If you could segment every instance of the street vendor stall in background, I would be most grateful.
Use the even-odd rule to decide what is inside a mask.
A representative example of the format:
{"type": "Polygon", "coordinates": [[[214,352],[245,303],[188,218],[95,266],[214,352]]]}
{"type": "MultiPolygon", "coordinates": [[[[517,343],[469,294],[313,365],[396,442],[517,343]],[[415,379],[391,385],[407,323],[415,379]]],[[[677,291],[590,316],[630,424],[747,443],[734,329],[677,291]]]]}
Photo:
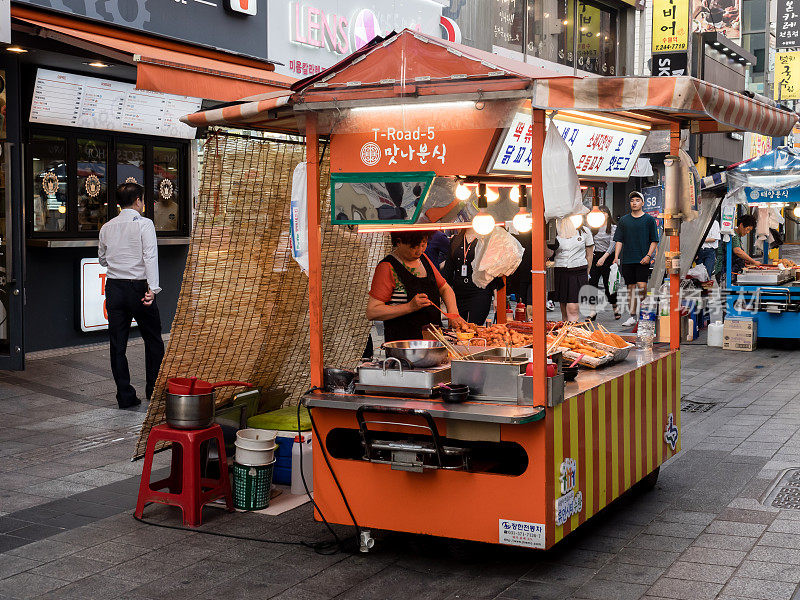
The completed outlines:
{"type": "MultiPolygon", "coordinates": [[[[573,78],[407,30],[374,41],[328,70],[298,83],[287,95],[188,116],[188,123],[240,126],[305,134],[307,147],[308,254],[311,337],[310,373],[315,390],[302,398],[311,413],[314,430],[314,496],[317,518],[358,527],[364,551],[372,545],[370,529],[384,529],[536,548],[549,548],[637,483],[654,484],[660,465],[680,450],[680,366],[677,279],[679,256],[678,172],[668,172],[664,214],[665,234],[670,236],[671,318],[670,346],[638,351],[608,335],[563,324],[548,335],[545,310],[545,216],[557,217],[543,195],[542,160],[548,109],[567,122],[640,136],[655,128],[670,130],[673,155],[678,153],[681,128],[691,126],[707,132],[750,127],[769,135],[785,135],[797,119],[790,113],[692,78],[573,78]],[[330,139],[332,214],[333,221],[370,232],[470,227],[485,236],[517,214],[532,227],[532,323],[502,323],[505,310],[498,311],[498,325],[479,333],[505,346],[484,349],[463,345],[412,342],[390,349],[398,358],[361,366],[355,393],[324,391],[320,218],[320,152],[320,138],[330,139]],[[567,384],[558,357],[572,353],[592,367],[567,384]],[[467,385],[466,403],[451,403],[439,398],[439,384],[450,383],[446,396],[467,385]],[[525,164],[518,172],[497,174],[494,167],[504,161],[525,164]],[[505,141],[518,134],[512,152],[505,141]],[[529,347],[513,348],[515,341],[530,342],[529,347]],[[405,193],[387,194],[390,187],[405,193]]],[[[578,158],[601,178],[626,167],[624,159],[578,158]]],[[[606,143],[590,136],[586,143],[606,143]]],[[[574,167],[564,162],[564,175],[574,167]]]]}

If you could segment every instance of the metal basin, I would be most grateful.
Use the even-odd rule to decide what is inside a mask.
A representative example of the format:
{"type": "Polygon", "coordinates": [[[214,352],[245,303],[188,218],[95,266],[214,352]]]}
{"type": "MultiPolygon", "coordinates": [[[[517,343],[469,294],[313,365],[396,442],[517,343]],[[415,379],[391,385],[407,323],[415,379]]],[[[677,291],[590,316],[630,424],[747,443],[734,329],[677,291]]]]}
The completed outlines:
{"type": "Polygon", "coordinates": [[[403,340],[384,343],[382,347],[388,357],[390,357],[407,360],[414,368],[428,368],[438,366],[448,361],[448,354],[447,350],[441,342],[430,340],[403,340]]]}
{"type": "Polygon", "coordinates": [[[208,394],[186,395],[168,393],[166,403],[166,420],[169,425],[178,429],[203,429],[209,427],[213,424],[215,408],[213,392],[208,394]]]}

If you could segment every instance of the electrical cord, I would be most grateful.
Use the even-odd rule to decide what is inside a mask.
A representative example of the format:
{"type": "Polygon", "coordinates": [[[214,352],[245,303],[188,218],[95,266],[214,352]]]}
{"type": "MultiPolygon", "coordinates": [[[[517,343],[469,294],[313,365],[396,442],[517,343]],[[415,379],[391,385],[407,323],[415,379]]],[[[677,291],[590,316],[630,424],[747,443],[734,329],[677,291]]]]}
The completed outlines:
{"type": "MultiPolygon", "coordinates": [[[[312,414],[310,410],[307,408],[313,431],[321,452],[329,471],[333,478],[338,490],[357,532],[356,540],[360,535],[362,530],[358,524],[341,485],[334,471],[329,459],[312,414]]],[[[343,546],[344,541],[349,541],[354,538],[348,538],[342,541],[334,531],[328,522],[319,506],[318,506],[310,492],[305,478],[303,466],[303,454],[301,447],[300,454],[300,472],[302,481],[307,494],[314,507],[319,514],[323,522],[333,536],[340,551],[347,551],[343,546]]],[[[297,426],[298,436],[302,439],[300,416],[302,401],[299,401],[297,411],[297,426]]],[[[306,391],[305,395],[309,394],[321,388],[315,386],[306,391]]]]}

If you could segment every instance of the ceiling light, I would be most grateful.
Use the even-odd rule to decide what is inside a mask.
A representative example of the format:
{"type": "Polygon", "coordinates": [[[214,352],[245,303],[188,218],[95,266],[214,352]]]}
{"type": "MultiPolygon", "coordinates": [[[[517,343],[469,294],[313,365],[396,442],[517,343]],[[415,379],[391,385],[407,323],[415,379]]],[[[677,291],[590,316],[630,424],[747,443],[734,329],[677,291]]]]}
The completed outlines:
{"type": "Polygon", "coordinates": [[[512,222],[515,229],[520,233],[526,233],[532,230],[532,218],[531,214],[527,212],[525,208],[521,208],[519,212],[513,217],[512,222]]]}
{"type": "Polygon", "coordinates": [[[513,202],[519,202],[520,194],[519,188],[517,187],[512,187],[509,191],[509,199],[513,202]]]}
{"type": "Polygon", "coordinates": [[[565,20],[561,23],[564,25],[568,25],[568,20],[565,20]]]}
{"type": "Polygon", "coordinates": [[[461,183],[456,187],[455,194],[456,198],[462,201],[466,200],[472,195],[472,191],[467,186],[461,183]]]}
{"type": "Polygon", "coordinates": [[[800,204],[797,204],[793,209],[793,214],[796,218],[800,218],[800,204]]]}
{"type": "Polygon", "coordinates": [[[604,212],[600,211],[599,206],[594,206],[590,212],[586,216],[586,222],[591,228],[598,229],[604,225],[606,221],[606,216],[604,212]]]}
{"type": "Polygon", "coordinates": [[[492,232],[496,224],[494,218],[489,214],[481,210],[472,220],[472,226],[476,233],[480,235],[486,235],[492,232]]]}
{"type": "Polygon", "coordinates": [[[579,214],[575,214],[568,217],[576,229],[580,228],[583,223],[583,216],[579,214]]]}
{"type": "Polygon", "coordinates": [[[98,68],[106,68],[111,66],[107,64],[100,61],[91,61],[93,62],[84,63],[91,67],[98,68]]]}
{"type": "Polygon", "coordinates": [[[486,196],[487,200],[491,203],[496,202],[499,198],[499,192],[491,187],[487,187],[486,190],[486,196]]]}
{"type": "Polygon", "coordinates": [[[719,47],[722,45],[718,42],[713,42],[713,46],[715,47],[719,47]]]}
{"type": "Polygon", "coordinates": [[[6,48],[7,51],[15,53],[26,53],[29,51],[25,49],[18,46],[10,46],[6,48]]]}

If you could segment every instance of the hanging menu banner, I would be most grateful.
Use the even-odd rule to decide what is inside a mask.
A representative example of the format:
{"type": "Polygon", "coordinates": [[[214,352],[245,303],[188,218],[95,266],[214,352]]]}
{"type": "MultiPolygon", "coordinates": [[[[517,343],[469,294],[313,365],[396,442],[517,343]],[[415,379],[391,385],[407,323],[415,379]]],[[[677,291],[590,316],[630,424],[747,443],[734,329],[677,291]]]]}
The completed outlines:
{"type": "MultiPolygon", "coordinates": [[[[647,136],[643,134],[612,129],[554,118],[553,122],[572,151],[574,164],[579,178],[601,180],[627,180],[637,160],[647,136]]],[[[532,162],[532,129],[531,114],[519,111],[497,147],[489,172],[512,173],[530,173],[532,162]]]]}
{"type": "Polygon", "coordinates": [[[800,99],[800,51],[777,52],[775,54],[775,74],[774,99],[779,101],[800,99]]]}
{"type": "Polygon", "coordinates": [[[777,3],[776,46],[777,49],[792,49],[800,47],[800,0],[785,0],[777,3]]]}
{"type": "Polygon", "coordinates": [[[30,112],[30,122],[115,131],[138,134],[190,139],[195,137],[195,129],[179,121],[181,116],[200,111],[202,99],[136,89],[133,84],[47,70],[38,69],[30,112]]]}
{"type": "Polygon", "coordinates": [[[689,0],[654,0],[653,4],[652,31],[652,53],[684,51],[688,50],[689,26],[689,0]]]}

